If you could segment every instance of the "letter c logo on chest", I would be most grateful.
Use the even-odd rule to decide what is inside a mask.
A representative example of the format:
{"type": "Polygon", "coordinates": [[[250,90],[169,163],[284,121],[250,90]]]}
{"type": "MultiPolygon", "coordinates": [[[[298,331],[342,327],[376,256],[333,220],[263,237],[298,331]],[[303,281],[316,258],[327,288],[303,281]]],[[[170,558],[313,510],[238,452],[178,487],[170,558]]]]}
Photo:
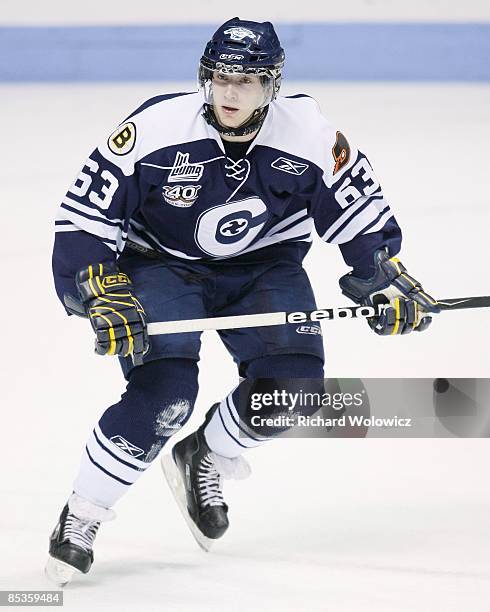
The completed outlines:
{"type": "Polygon", "coordinates": [[[209,255],[221,257],[231,256],[239,253],[251,244],[264,226],[268,218],[267,208],[263,201],[255,196],[244,200],[223,204],[209,209],[200,215],[197,221],[195,233],[195,240],[200,249],[209,255]]]}

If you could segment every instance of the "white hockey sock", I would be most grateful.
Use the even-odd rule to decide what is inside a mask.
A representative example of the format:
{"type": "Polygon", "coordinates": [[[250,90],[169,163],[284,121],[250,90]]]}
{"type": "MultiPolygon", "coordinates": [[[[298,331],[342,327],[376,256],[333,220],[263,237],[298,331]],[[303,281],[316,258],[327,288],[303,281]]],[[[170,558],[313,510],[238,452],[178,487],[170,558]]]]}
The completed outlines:
{"type": "Polygon", "coordinates": [[[88,440],[87,444],[82,456],[79,472],[75,480],[73,488],[78,495],[103,508],[110,508],[124,495],[129,488],[143,473],[151,464],[142,461],[130,456],[127,452],[123,452],[116,444],[105,436],[97,424],[88,440]]]}
{"type": "Polygon", "coordinates": [[[206,441],[210,449],[219,455],[230,458],[239,457],[245,450],[259,446],[271,439],[252,433],[240,420],[234,401],[234,390],[221,402],[204,431],[206,441]]]}

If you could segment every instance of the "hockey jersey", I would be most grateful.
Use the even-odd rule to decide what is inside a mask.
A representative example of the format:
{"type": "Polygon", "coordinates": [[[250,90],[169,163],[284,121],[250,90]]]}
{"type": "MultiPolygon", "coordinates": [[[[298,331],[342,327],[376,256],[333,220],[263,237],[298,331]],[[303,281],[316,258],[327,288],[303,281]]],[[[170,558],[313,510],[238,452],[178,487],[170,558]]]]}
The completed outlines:
{"type": "Polygon", "coordinates": [[[279,97],[271,103],[264,124],[242,159],[234,160],[226,156],[220,134],[203,119],[203,99],[200,92],[164,95],[148,100],[122,123],[89,157],[63,199],[57,214],[53,264],[56,289],[61,300],[65,292],[76,295],[74,280],[77,271],[88,264],[116,260],[123,251],[127,240],[182,260],[203,261],[242,258],[248,253],[273,249],[286,243],[302,243],[306,254],[315,230],[324,241],[339,245],[346,263],[365,276],[377,248],[388,247],[392,256],[398,252],[401,242],[401,232],[368,159],[322,116],[317,102],[308,96],[279,97]]]}

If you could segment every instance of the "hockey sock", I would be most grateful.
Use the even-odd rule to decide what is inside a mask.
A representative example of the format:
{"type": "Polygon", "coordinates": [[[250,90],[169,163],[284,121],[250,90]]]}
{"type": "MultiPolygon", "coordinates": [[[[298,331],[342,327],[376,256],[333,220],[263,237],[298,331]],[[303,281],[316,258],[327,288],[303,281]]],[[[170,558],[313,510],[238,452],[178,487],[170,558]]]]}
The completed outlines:
{"type": "Polygon", "coordinates": [[[83,453],[79,472],[74,483],[74,491],[79,495],[105,508],[111,507],[143,473],[157,456],[168,439],[181,428],[191,415],[198,389],[197,381],[198,373],[197,361],[189,359],[161,359],[133,369],[126,390],[120,401],[107,409],[91,433],[83,453]]]}
{"type": "MultiPolygon", "coordinates": [[[[287,398],[300,390],[306,393],[321,393],[323,389],[323,362],[316,356],[298,354],[263,357],[252,361],[247,366],[245,379],[220,403],[205,429],[205,437],[209,447],[217,454],[230,458],[238,456],[247,449],[259,446],[288,428],[269,427],[263,425],[255,426],[253,416],[259,414],[264,417],[272,416],[283,413],[291,414],[291,406],[287,398]],[[254,401],[265,394],[274,395],[275,391],[281,399],[286,398],[286,403],[282,402],[263,407],[257,412],[254,401]]],[[[300,405],[295,405],[294,410],[302,414],[314,413],[318,408],[310,408],[300,405]]]]}

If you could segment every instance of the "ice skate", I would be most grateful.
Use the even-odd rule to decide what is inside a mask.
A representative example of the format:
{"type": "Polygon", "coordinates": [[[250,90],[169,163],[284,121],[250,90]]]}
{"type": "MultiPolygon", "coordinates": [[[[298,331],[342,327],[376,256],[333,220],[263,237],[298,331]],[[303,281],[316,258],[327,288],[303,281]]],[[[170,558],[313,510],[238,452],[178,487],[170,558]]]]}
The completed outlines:
{"type": "Polygon", "coordinates": [[[50,538],[49,557],[45,570],[46,577],[58,586],[64,586],[71,581],[76,573],[88,573],[93,562],[93,544],[101,522],[111,520],[116,517],[114,511],[96,505],[73,493],[63,509],[56,526],[50,538]]]}
{"type": "Polygon", "coordinates": [[[222,482],[224,478],[244,478],[249,475],[250,469],[247,462],[241,457],[229,459],[212,452],[207,445],[204,435],[204,429],[210,417],[219,404],[216,404],[209,412],[205,422],[199,429],[176,444],[171,453],[162,457],[162,467],[170,488],[189,527],[199,546],[209,552],[214,540],[221,538],[229,527],[228,507],[224,500],[222,490],[222,482]]]}

